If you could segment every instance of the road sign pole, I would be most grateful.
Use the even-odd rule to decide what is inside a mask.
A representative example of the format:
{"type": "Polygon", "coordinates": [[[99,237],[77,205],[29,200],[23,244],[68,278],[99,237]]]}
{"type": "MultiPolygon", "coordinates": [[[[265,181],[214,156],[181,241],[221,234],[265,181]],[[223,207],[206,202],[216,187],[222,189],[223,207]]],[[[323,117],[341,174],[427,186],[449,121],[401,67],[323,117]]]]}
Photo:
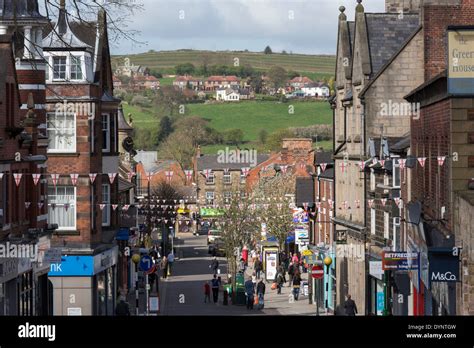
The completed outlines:
{"type": "Polygon", "coordinates": [[[149,313],[149,280],[148,273],[146,273],[145,278],[145,283],[146,283],[145,288],[145,292],[146,310],[146,314],[148,317],[149,313]]]}
{"type": "Polygon", "coordinates": [[[140,315],[139,314],[139,289],[138,272],[138,263],[135,263],[135,286],[136,304],[136,316],[140,315]]]}
{"type": "Polygon", "coordinates": [[[319,287],[318,285],[319,281],[317,281],[319,280],[315,281],[315,288],[316,304],[316,315],[318,316],[320,315],[319,310],[319,292],[318,294],[319,287]]]}

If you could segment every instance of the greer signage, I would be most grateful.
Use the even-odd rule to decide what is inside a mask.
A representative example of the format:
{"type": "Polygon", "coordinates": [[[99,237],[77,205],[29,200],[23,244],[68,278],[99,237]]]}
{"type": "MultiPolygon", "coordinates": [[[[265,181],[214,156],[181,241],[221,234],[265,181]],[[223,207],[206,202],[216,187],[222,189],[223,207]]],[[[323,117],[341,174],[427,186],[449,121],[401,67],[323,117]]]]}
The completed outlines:
{"type": "Polygon", "coordinates": [[[474,95],[474,28],[470,28],[468,29],[451,27],[453,28],[448,28],[447,36],[448,34],[448,93],[454,95],[474,95]]]}

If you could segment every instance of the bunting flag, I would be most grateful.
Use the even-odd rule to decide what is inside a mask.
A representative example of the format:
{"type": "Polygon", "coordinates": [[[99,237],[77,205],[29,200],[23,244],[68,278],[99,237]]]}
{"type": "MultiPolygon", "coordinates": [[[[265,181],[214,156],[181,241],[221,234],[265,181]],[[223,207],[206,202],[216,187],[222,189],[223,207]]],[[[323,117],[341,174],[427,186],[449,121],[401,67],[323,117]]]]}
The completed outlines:
{"type": "Polygon", "coordinates": [[[124,205],[122,209],[124,211],[128,211],[130,207],[130,205],[124,205]]]}
{"type": "Polygon", "coordinates": [[[385,161],[386,160],[379,160],[380,165],[383,167],[384,167],[385,161]]]}
{"type": "Polygon", "coordinates": [[[185,176],[187,181],[191,181],[192,179],[193,174],[193,170],[185,170],[185,176]]]}
{"type": "Polygon", "coordinates": [[[369,208],[373,208],[374,204],[374,199],[370,199],[369,198],[368,203],[369,208]]]}
{"type": "Polygon", "coordinates": [[[426,157],[422,157],[418,158],[418,161],[421,166],[422,167],[424,168],[426,161],[426,157]]]}
{"type": "Polygon", "coordinates": [[[0,180],[2,180],[4,175],[4,173],[0,173],[0,180]]]}
{"type": "Polygon", "coordinates": [[[300,164],[300,168],[303,169],[307,168],[306,167],[306,163],[302,162],[300,164]]]}
{"type": "Polygon", "coordinates": [[[375,158],[372,159],[372,164],[375,165],[378,163],[378,160],[375,158]]]}
{"type": "Polygon", "coordinates": [[[388,199],[385,198],[381,199],[382,206],[385,207],[387,200],[388,199]]]}
{"type": "Polygon", "coordinates": [[[326,170],[327,164],[328,163],[321,163],[320,165],[322,173],[323,172],[326,170]]]}
{"type": "Polygon", "coordinates": [[[316,202],[316,206],[318,210],[321,208],[321,202],[316,202]]]}
{"type": "Polygon", "coordinates": [[[284,166],[280,166],[281,170],[283,174],[287,174],[286,173],[288,169],[288,166],[286,165],[282,165],[284,166]]]}
{"type": "Polygon", "coordinates": [[[333,200],[332,199],[328,199],[328,203],[331,209],[332,209],[333,205],[333,200]]]}
{"type": "Polygon", "coordinates": [[[152,178],[153,174],[152,172],[146,172],[147,181],[150,182],[152,178]]]}
{"type": "Polygon", "coordinates": [[[360,161],[359,163],[359,167],[362,172],[365,168],[365,161],[360,161]]]}
{"type": "Polygon", "coordinates": [[[33,182],[35,186],[37,185],[41,177],[41,174],[32,174],[33,182]]]}
{"type": "Polygon", "coordinates": [[[21,173],[14,173],[13,176],[14,174],[14,179],[17,187],[19,187],[21,181],[22,175],[21,173]]]}
{"type": "Polygon", "coordinates": [[[142,205],[140,204],[138,204],[136,205],[137,209],[141,209],[142,207],[142,205]]]}
{"type": "Polygon", "coordinates": [[[228,174],[230,170],[229,168],[224,168],[223,170],[225,174],[228,174]]]}
{"type": "Polygon", "coordinates": [[[156,206],[152,204],[151,206],[150,204],[150,209],[153,209],[151,210],[155,209],[156,206]]]}
{"type": "Polygon", "coordinates": [[[400,170],[404,170],[404,169],[406,165],[406,159],[400,159],[398,160],[399,164],[400,170]]]}
{"type": "Polygon", "coordinates": [[[64,205],[65,211],[67,212],[70,207],[70,205],[71,204],[67,203],[65,204],[64,205]]]}
{"type": "Polygon", "coordinates": [[[74,185],[72,186],[76,186],[77,184],[78,179],[79,175],[80,174],[70,174],[72,184],[74,185]]]}
{"type": "Polygon", "coordinates": [[[55,210],[56,209],[56,205],[57,204],[53,203],[51,205],[52,210],[55,210]]]}
{"type": "Polygon", "coordinates": [[[115,211],[118,207],[118,205],[116,204],[112,204],[112,209],[115,211]]]}
{"type": "Polygon", "coordinates": [[[212,172],[212,170],[210,169],[206,169],[202,171],[204,172],[203,173],[206,178],[207,179],[208,179],[212,172]]]}
{"type": "Polygon", "coordinates": [[[51,174],[52,181],[54,186],[56,186],[60,176],[60,174],[51,174]]]}
{"type": "Polygon", "coordinates": [[[440,156],[437,158],[438,164],[439,166],[443,166],[444,163],[446,159],[446,156],[440,156]]]}
{"type": "Polygon", "coordinates": [[[31,205],[31,202],[25,202],[25,209],[29,209],[30,205],[31,205]]]}
{"type": "Polygon", "coordinates": [[[90,173],[92,174],[89,174],[89,176],[91,184],[94,184],[96,178],[98,174],[94,173],[90,173]]]}
{"type": "Polygon", "coordinates": [[[165,175],[168,182],[171,182],[174,172],[172,171],[165,171],[165,175]]]}
{"type": "Polygon", "coordinates": [[[40,202],[38,203],[37,204],[37,205],[39,209],[40,210],[41,210],[44,204],[45,203],[40,202]]]}
{"type": "Polygon", "coordinates": [[[251,168],[246,167],[244,168],[242,168],[242,175],[245,177],[247,177],[249,173],[250,169],[251,168]]]}
{"type": "Polygon", "coordinates": [[[355,200],[354,202],[357,209],[361,208],[360,207],[360,205],[361,201],[359,200],[355,200]]]}
{"type": "Polygon", "coordinates": [[[104,204],[99,204],[99,207],[101,211],[103,211],[106,205],[104,204]]]}
{"type": "MultiPolygon", "coordinates": [[[[283,205],[282,203],[277,203],[277,205],[278,209],[282,209],[283,205]]],[[[254,204],[255,207],[253,208],[256,208],[256,205],[254,204]]]]}
{"type": "Polygon", "coordinates": [[[109,177],[110,184],[113,184],[117,175],[117,173],[108,173],[108,177],[109,177]]]}
{"type": "Polygon", "coordinates": [[[399,207],[400,208],[401,199],[399,198],[394,198],[394,200],[398,208],[399,207]]]}
{"type": "Polygon", "coordinates": [[[308,210],[309,205],[310,204],[306,202],[302,204],[304,205],[303,206],[305,211],[308,210]]]}
{"type": "Polygon", "coordinates": [[[186,220],[186,225],[189,225],[190,223],[190,221],[188,220],[186,220]]]}
{"type": "Polygon", "coordinates": [[[342,206],[344,210],[347,210],[348,208],[348,201],[343,201],[342,206]]]}
{"type": "Polygon", "coordinates": [[[129,181],[131,182],[133,178],[136,174],[135,172],[128,172],[127,175],[128,181],[129,181]]]}
{"type": "Polygon", "coordinates": [[[348,165],[344,162],[343,162],[341,163],[340,164],[341,172],[344,173],[347,166],[348,165]]]}

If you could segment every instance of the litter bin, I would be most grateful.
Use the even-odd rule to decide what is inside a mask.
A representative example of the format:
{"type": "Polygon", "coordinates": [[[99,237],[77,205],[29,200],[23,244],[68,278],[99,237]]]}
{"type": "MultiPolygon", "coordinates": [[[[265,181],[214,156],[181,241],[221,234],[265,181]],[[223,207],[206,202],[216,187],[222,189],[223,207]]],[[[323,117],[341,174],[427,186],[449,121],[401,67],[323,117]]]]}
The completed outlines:
{"type": "Polygon", "coordinates": [[[235,304],[238,305],[246,305],[246,298],[244,282],[244,274],[239,272],[236,276],[236,283],[235,304]]]}

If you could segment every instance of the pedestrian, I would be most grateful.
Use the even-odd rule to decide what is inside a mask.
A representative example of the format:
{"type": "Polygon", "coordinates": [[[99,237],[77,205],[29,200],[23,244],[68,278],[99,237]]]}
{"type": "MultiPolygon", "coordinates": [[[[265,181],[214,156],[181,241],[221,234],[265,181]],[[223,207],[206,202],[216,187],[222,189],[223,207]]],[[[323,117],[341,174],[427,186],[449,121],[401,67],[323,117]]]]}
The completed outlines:
{"type": "Polygon", "coordinates": [[[300,272],[298,271],[294,274],[293,279],[293,293],[295,301],[299,301],[298,300],[300,289],[302,278],[301,280],[300,272]]]}
{"type": "Polygon", "coordinates": [[[244,273],[245,273],[246,267],[245,261],[242,257],[239,263],[239,272],[244,273]]]}
{"type": "Polygon", "coordinates": [[[297,253],[294,253],[292,257],[292,260],[291,260],[293,264],[297,264],[299,263],[299,259],[297,253]]]}
{"type": "Polygon", "coordinates": [[[171,251],[168,255],[167,259],[168,261],[168,275],[170,276],[172,272],[172,267],[175,259],[173,251],[171,251]]]}
{"type": "Polygon", "coordinates": [[[217,259],[217,257],[214,257],[211,263],[210,267],[212,270],[214,275],[217,275],[218,271],[219,263],[217,259]]]}
{"type": "Polygon", "coordinates": [[[130,316],[130,309],[128,304],[125,300],[125,296],[121,294],[120,298],[120,302],[117,304],[116,309],[116,316],[130,316]]]}
{"type": "Polygon", "coordinates": [[[288,269],[289,279],[289,287],[291,287],[294,275],[296,270],[293,262],[290,262],[288,269]]]}
{"type": "Polygon", "coordinates": [[[257,254],[254,248],[251,252],[252,263],[253,262],[254,264],[257,258],[257,254]]]}
{"type": "Polygon", "coordinates": [[[266,287],[265,284],[261,278],[259,282],[257,285],[258,304],[258,309],[263,309],[264,305],[264,296],[266,287]]]}
{"type": "Polygon", "coordinates": [[[166,256],[163,256],[161,263],[162,278],[166,280],[167,279],[168,269],[168,261],[166,256]]]}
{"type": "Polygon", "coordinates": [[[348,316],[356,316],[357,312],[358,313],[356,304],[354,300],[353,301],[350,294],[347,295],[347,300],[344,304],[345,314],[348,316]]]}
{"type": "Polygon", "coordinates": [[[211,288],[209,284],[209,282],[205,282],[204,286],[204,290],[205,298],[204,303],[209,303],[211,302],[210,298],[211,288]]]}
{"type": "Polygon", "coordinates": [[[254,268],[257,279],[260,279],[260,274],[262,270],[262,263],[259,258],[257,258],[254,264],[254,268]]]}
{"type": "Polygon", "coordinates": [[[277,285],[277,290],[278,288],[277,294],[281,294],[281,290],[283,286],[283,285],[286,281],[286,280],[282,273],[282,268],[280,267],[279,266],[279,270],[276,276],[275,281],[277,285]]]}
{"type": "Polygon", "coordinates": [[[254,299],[255,290],[255,286],[251,278],[248,278],[244,285],[246,294],[246,299],[247,309],[253,309],[254,299]]]}
{"type": "Polygon", "coordinates": [[[255,287],[257,283],[257,279],[256,274],[257,273],[253,272],[252,277],[252,281],[254,285],[255,287]]]}
{"type": "Polygon", "coordinates": [[[219,281],[215,273],[212,280],[212,285],[213,301],[216,305],[218,303],[219,289],[220,286],[219,281]]]}

